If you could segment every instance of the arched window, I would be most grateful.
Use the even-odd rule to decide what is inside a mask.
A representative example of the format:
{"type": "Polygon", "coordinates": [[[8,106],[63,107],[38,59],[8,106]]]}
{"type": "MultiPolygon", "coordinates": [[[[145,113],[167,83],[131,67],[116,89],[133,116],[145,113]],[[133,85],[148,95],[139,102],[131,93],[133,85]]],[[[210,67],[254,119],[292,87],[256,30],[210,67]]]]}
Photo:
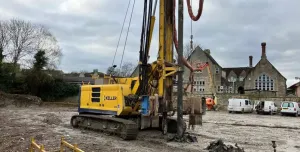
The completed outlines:
{"type": "Polygon", "coordinates": [[[274,83],[273,79],[272,79],[268,76],[266,74],[262,74],[262,75],[258,77],[255,81],[255,89],[262,90],[273,91],[274,89],[274,83]]]}

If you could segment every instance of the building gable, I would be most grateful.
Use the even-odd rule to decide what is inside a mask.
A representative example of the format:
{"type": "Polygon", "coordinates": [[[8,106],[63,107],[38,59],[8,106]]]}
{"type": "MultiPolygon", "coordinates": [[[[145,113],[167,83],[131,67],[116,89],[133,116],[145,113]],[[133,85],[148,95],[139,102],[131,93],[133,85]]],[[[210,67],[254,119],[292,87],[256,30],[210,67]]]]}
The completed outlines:
{"type": "Polygon", "coordinates": [[[245,77],[246,75],[247,74],[245,70],[244,70],[240,73],[240,77],[245,77]]]}
{"type": "Polygon", "coordinates": [[[221,68],[222,68],[217,62],[210,54],[210,50],[206,51],[207,50],[202,50],[202,48],[201,48],[198,46],[197,46],[192,53],[188,56],[187,60],[191,62],[192,60],[192,62],[195,61],[193,62],[197,61],[196,59],[197,57],[201,57],[202,55],[205,56],[206,59],[203,61],[200,62],[206,62],[210,61],[214,64],[220,67],[221,68]]]}
{"type": "Polygon", "coordinates": [[[224,70],[226,74],[226,79],[232,70],[236,75],[238,77],[242,76],[245,77],[246,77],[247,74],[250,73],[252,68],[248,67],[235,67],[237,68],[233,67],[235,68],[223,68],[223,72],[224,70]]]}
{"type": "Polygon", "coordinates": [[[232,78],[236,79],[237,78],[237,74],[232,70],[231,70],[228,75],[227,78],[228,81],[231,81],[231,77],[232,78]]]}
{"type": "MultiPolygon", "coordinates": [[[[254,67],[252,70],[253,71],[257,70],[259,68],[270,68],[274,70],[278,74],[286,80],[287,80],[273,65],[269,60],[262,58],[254,67]]],[[[249,71],[248,75],[250,73],[249,71]]]]}

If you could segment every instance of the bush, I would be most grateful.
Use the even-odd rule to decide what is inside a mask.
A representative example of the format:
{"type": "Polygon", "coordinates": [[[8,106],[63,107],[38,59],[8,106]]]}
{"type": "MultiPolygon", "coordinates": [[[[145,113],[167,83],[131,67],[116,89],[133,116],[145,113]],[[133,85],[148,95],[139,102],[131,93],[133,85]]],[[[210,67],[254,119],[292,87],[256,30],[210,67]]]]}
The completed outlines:
{"type": "Polygon", "coordinates": [[[79,86],[75,84],[69,84],[64,82],[60,79],[57,79],[53,81],[54,82],[44,84],[44,85],[41,89],[40,97],[45,101],[53,101],[64,98],[72,96],[78,95],[79,91],[79,86]]]}
{"type": "Polygon", "coordinates": [[[79,91],[79,86],[77,85],[65,83],[62,79],[57,79],[53,77],[40,69],[46,64],[42,61],[46,60],[42,56],[43,54],[39,56],[37,55],[36,60],[34,68],[27,70],[23,70],[18,72],[18,76],[14,77],[12,74],[15,69],[7,65],[0,68],[0,91],[16,94],[28,94],[40,97],[43,101],[53,101],[67,97],[78,95],[79,91]]]}
{"type": "Polygon", "coordinates": [[[44,101],[56,101],[56,100],[68,97],[77,95],[79,92],[79,86],[74,84],[69,84],[65,82],[61,79],[54,78],[46,73],[41,71],[36,71],[32,70],[34,71],[29,71],[25,74],[26,76],[26,80],[25,82],[28,89],[28,92],[32,95],[38,96],[39,97],[44,101]]]}
{"type": "Polygon", "coordinates": [[[12,67],[10,66],[9,66],[2,64],[0,70],[0,90],[5,92],[9,92],[10,90],[13,86],[14,79],[12,75],[12,74],[14,71],[12,67]]]}

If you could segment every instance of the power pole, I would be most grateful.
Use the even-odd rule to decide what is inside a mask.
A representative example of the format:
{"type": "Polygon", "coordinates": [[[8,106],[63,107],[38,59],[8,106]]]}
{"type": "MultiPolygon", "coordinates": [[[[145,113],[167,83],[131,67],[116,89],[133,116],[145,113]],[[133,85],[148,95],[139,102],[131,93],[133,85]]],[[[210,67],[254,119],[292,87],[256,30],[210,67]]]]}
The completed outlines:
{"type": "Polygon", "coordinates": [[[183,128],[183,68],[184,70],[182,58],[183,56],[183,0],[178,0],[178,63],[179,67],[178,74],[178,85],[177,110],[177,136],[178,138],[182,138],[184,133],[183,128]]]}

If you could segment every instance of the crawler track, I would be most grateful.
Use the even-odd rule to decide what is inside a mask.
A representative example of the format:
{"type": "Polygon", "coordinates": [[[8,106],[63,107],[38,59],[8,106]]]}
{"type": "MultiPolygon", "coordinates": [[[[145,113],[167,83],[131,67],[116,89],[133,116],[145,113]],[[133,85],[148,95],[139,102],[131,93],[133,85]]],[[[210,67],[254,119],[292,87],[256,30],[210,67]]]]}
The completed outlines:
{"type": "Polygon", "coordinates": [[[75,128],[81,127],[82,128],[86,128],[94,130],[97,130],[113,134],[119,135],[122,139],[127,140],[135,140],[137,136],[138,132],[138,126],[134,121],[118,118],[113,117],[106,115],[98,115],[82,114],[78,114],[80,115],[76,115],[72,116],[70,123],[75,128]]]}

